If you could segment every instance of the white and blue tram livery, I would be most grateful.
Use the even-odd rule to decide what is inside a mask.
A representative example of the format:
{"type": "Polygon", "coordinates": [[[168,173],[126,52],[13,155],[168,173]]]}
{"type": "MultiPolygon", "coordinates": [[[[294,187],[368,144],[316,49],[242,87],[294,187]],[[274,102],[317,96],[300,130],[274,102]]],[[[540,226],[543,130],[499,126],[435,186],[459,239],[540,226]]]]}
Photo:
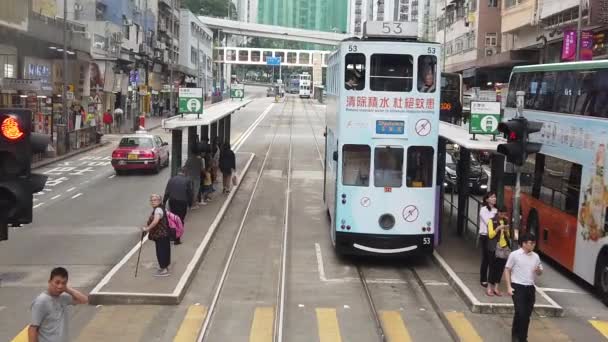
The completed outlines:
{"type": "Polygon", "coordinates": [[[416,41],[416,23],[370,23],[366,25],[363,39],[348,39],[339,44],[336,52],[331,55],[328,62],[324,198],[331,221],[331,240],[338,254],[383,255],[399,256],[415,253],[432,253],[438,230],[438,215],[437,154],[440,99],[440,80],[439,59],[441,54],[439,44],[416,41]]]}
{"type": "Polygon", "coordinates": [[[307,97],[305,98],[310,98],[311,94],[311,87],[312,83],[310,74],[306,72],[305,72],[299,75],[299,96],[300,98],[307,97]]]}

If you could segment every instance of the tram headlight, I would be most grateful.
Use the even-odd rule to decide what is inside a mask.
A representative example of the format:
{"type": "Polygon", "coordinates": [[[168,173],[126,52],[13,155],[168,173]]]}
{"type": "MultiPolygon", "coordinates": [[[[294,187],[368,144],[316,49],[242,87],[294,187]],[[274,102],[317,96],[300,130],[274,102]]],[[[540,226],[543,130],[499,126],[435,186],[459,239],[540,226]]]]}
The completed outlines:
{"type": "Polygon", "coordinates": [[[395,224],[395,219],[393,215],[389,214],[384,214],[380,216],[379,220],[379,224],[382,229],[388,230],[393,228],[395,224]]]}

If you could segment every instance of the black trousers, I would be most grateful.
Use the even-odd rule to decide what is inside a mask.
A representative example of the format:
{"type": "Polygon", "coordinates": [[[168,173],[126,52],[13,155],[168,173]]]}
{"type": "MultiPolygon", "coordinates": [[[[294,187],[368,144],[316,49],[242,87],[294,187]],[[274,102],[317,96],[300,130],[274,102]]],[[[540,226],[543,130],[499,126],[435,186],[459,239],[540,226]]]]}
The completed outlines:
{"type": "Polygon", "coordinates": [[[522,285],[516,283],[512,283],[512,288],[514,289],[514,293],[512,297],[515,311],[513,319],[512,330],[512,341],[517,342],[527,342],[528,330],[529,324],[535,301],[535,287],[522,285]]]}
{"type": "Polygon", "coordinates": [[[488,283],[488,277],[490,262],[490,254],[488,250],[488,237],[485,235],[479,235],[479,244],[481,248],[481,254],[480,277],[480,283],[488,283]]]}
{"type": "Polygon", "coordinates": [[[490,256],[490,269],[488,282],[491,284],[500,284],[506,263],[506,259],[499,258],[492,254],[490,256]]]}
{"type": "Polygon", "coordinates": [[[169,199],[169,204],[171,211],[172,212],[178,216],[179,216],[182,221],[182,223],[185,223],[185,219],[187,212],[188,202],[179,200],[169,199]]]}
{"type": "Polygon", "coordinates": [[[159,239],[155,241],[156,254],[160,269],[164,269],[170,265],[171,253],[170,237],[164,237],[166,238],[159,239]]]}

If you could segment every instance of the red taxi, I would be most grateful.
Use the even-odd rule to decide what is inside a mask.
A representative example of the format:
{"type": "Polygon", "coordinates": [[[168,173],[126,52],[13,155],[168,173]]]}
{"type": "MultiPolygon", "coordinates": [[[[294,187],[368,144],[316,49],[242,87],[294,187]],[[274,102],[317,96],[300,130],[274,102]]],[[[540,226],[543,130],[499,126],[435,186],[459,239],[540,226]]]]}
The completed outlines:
{"type": "Polygon", "coordinates": [[[158,173],[162,167],[170,165],[168,142],[163,142],[160,136],[141,131],[131,135],[125,136],[121,139],[117,148],[112,153],[112,159],[111,163],[117,174],[121,174],[130,170],[151,170],[158,173]]]}

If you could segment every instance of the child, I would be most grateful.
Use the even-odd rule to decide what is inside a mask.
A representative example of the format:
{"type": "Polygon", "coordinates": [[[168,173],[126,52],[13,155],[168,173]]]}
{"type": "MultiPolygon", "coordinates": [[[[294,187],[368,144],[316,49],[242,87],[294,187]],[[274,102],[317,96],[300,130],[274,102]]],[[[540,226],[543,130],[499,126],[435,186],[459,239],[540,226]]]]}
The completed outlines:
{"type": "Polygon", "coordinates": [[[212,200],[210,195],[213,191],[212,171],[212,167],[213,166],[209,165],[203,171],[201,176],[202,182],[201,192],[203,197],[202,199],[202,203],[210,202],[212,200]]]}

